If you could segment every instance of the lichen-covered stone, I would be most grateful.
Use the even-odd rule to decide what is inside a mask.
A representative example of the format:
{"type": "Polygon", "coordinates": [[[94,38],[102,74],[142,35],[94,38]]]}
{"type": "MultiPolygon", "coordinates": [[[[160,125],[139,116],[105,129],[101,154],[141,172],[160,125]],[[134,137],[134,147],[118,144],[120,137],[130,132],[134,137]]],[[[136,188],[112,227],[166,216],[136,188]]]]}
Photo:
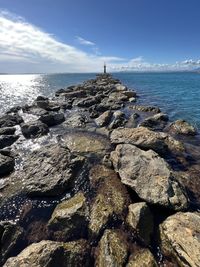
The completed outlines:
{"type": "Polygon", "coordinates": [[[141,249],[136,252],[130,255],[128,262],[129,263],[125,266],[128,267],[158,267],[158,265],[153,255],[150,251],[149,249],[141,249]]]}
{"type": "Polygon", "coordinates": [[[67,134],[63,137],[65,143],[69,149],[73,152],[81,153],[86,154],[86,153],[103,154],[109,149],[110,145],[107,139],[108,138],[105,138],[101,135],[96,134],[87,132],[86,131],[82,132],[84,131],[80,132],[76,132],[67,134]]]}
{"type": "Polygon", "coordinates": [[[126,263],[128,255],[128,246],[125,239],[123,237],[123,233],[120,232],[115,230],[106,230],[100,241],[98,245],[97,251],[97,255],[96,259],[95,264],[96,267],[122,267],[126,263]]]}
{"type": "Polygon", "coordinates": [[[124,212],[127,208],[130,201],[126,188],[121,183],[117,175],[114,171],[103,166],[98,166],[91,171],[90,179],[93,185],[99,185],[96,196],[93,201],[91,206],[91,210],[89,228],[90,232],[92,236],[98,236],[100,232],[112,218],[114,215],[119,219],[124,219],[124,212]]]}
{"type": "Polygon", "coordinates": [[[160,226],[160,232],[161,248],[164,255],[173,257],[177,260],[178,266],[185,267],[195,267],[200,266],[200,238],[199,240],[200,234],[200,214],[196,212],[193,213],[189,212],[184,213],[180,212],[167,218],[160,226]]]}
{"type": "Polygon", "coordinates": [[[61,235],[67,240],[74,237],[77,238],[78,235],[78,237],[82,237],[86,234],[88,221],[89,212],[88,208],[84,194],[80,192],[81,193],[78,193],[73,197],[69,199],[64,201],[57,205],[52,214],[51,218],[48,223],[48,228],[54,231],[58,231],[62,233],[61,235]]]}
{"type": "Polygon", "coordinates": [[[152,131],[145,127],[139,126],[141,127],[135,128],[120,128],[113,130],[110,137],[112,143],[117,144],[123,143],[135,145],[142,149],[151,149],[159,153],[163,154],[169,151],[184,151],[184,147],[182,143],[181,142],[176,140],[172,137],[165,133],[152,131]]]}
{"type": "Polygon", "coordinates": [[[190,125],[187,121],[183,120],[176,120],[176,121],[170,124],[169,129],[172,132],[176,134],[189,135],[196,135],[197,133],[197,131],[194,126],[190,125]]]}

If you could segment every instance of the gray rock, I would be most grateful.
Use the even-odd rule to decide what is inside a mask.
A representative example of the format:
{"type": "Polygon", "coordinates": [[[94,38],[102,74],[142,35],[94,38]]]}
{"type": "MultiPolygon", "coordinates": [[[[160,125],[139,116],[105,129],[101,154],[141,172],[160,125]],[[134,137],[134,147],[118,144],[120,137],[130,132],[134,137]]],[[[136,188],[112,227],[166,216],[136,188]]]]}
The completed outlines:
{"type": "Polygon", "coordinates": [[[155,115],[147,118],[142,122],[141,121],[140,126],[148,127],[149,128],[153,130],[163,130],[167,123],[169,119],[167,115],[163,113],[159,113],[155,115]]]}
{"type": "Polygon", "coordinates": [[[32,138],[41,137],[42,135],[46,135],[49,131],[49,130],[48,126],[40,121],[32,121],[34,122],[23,123],[20,125],[21,127],[22,134],[27,138],[32,138]]]}
{"type": "Polygon", "coordinates": [[[151,212],[148,206],[145,202],[139,202],[141,203],[137,203],[129,205],[129,210],[128,215],[126,219],[126,221],[131,229],[133,229],[143,241],[146,245],[149,245],[151,240],[151,237],[153,233],[153,228],[154,226],[153,221],[153,217],[151,212]]]}
{"type": "Polygon", "coordinates": [[[109,129],[116,129],[114,128],[123,127],[121,126],[125,125],[126,121],[127,121],[125,117],[125,114],[121,111],[115,111],[113,114],[113,119],[109,126],[109,129]]]}
{"type": "Polygon", "coordinates": [[[103,136],[99,134],[96,134],[85,131],[80,131],[82,132],[73,132],[65,135],[63,138],[66,145],[70,150],[71,151],[77,153],[86,155],[95,154],[102,155],[106,153],[109,150],[110,146],[108,139],[103,136]]]}
{"type": "Polygon", "coordinates": [[[48,111],[46,110],[33,105],[34,106],[29,106],[27,105],[22,108],[22,109],[24,113],[33,114],[31,115],[40,116],[47,115],[48,113],[48,111]]]}
{"type": "Polygon", "coordinates": [[[16,130],[16,128],[12,127],[3,127],[5,128],[0,128],[0,135],[14,135],[14,134],[16,130]]]}
{"type": "Polygon", "coordinates": [[[67,189],[74,178],[74,173],[77,171],[76,168],[80,168],[83,162],[83,157],[77,157],[70,153],[69,149],[65,146],[56,144],[54,145],[47,145],[40,149],[29,154],[25,160],[23,169],[20,173],[16,173],[17,176],[21,175],[21,179],[24,179],[24,186],[23,191],[31,196],[54,196],[61,195],[67,189]]]}
{"type": "Polygon", "coordinates": [[[127,262],[128,252],[128,246],[126,241],[123,237],[123,233],[120,232],[115,230],[105,230],[104,234],[101,239],[98,245],[97,252],[97,258],[96,256],[95,266],[102,267],[120,267],[125,266],[126,260],[127,262]]]}
{"type": "Polygon", "coordinates": [[[123,94],[129,98],[129,99],[134,97],[135,99],[136,95],[136,92],[134,91],[123,91],[123,94]]]}
{"type": "Polygon", "coordinates": [[[78,98],[82,98],[86,96],[86,91],[84,90],[75,90],[77,91],[68,92],[64,92],[60,95],[63,96],[66,98],[75,98],[73,97],[78,98]]]}
{"type": "Polygon", "coordinates": [[[143,112],[149,112],[156,113],[160,113],[161,111],[158,107],[148,106],[147,106],[136,105],[132,106],[129,108],[143,112]]]}
{"type": "Polygon", "coordinates": [[[91,97],[83,98],[83,99],[78,101],[77,103],[75,102],[74,101],[75,106],[77,105],[79,107],[90,107],[100,102],[101,100],[101,98],[97,96],[98,97],[91,97]]]}
{"type": "Polygon", "coordinates": [[[35,101],[36,105],[40,108],[45,109],[49,106],[49,99],[45,97],[41,96],[38,96],[36,100],[35,101]]]}
{"type": "Polygon", "coordinates": [[[179,183],[175,180],[171,171],[167,163],[158,154],[151,150],[147,151],[143,151],[135,146],[127,144],[122,145],[118,145],[115,151],[111,153],[111,158],[113,162],[115,169],[119,174],[122,182],[132,188],[138,195],[142,199],[152,204],[156,204],[175,210],[185,210],[188,206],[188,201],[186,193],[179,183]]]}
{"type": "Polygon", "coordinates": [[[169,150],[174,151],[179,151],[183,152],[184,151],[184,147],[182,143],[181,142],[176,140],[167,134],[165,133],[152,131],[145,127],[140,126],[142,127],[134,128],[120,128],[113,130],[110,137],[112,143],[117,144],[123,143],[132,144],[138,146],[139,148],[147,150],[147,149],[151,149],[159,153],[163,154],[169,151],[169,150]]]}
{"type": "Polygon", "coordinates": [[[88,245],[85,240],[79,240],[67,243],[51,241],[47,240],[44,240],[38,243],[34,243],[30,245],[21,252],[18,256],[14,257],[8,259],[4,266],[5,267],[81,267],[79,266],[90,267],[89,251],[88,245]]]}
{"type": "Polygon", "coordinates": [[[0,254],[0,264],[3,264],[8,257],[12,254],[14,249],[17,249],[18,244],[19,246],[19,241],[21,240],[23,232],[23,229],[15,224],[14,222],[8,221],[1,221],[0,224],[0,245],[1,249],[0,254]]]}
{"type": "Polygon", "coordinates": [[[106,111],[102,114],[96,119],[95,118],[95,122],[99,127],[103,127],[109,124],[110,121],[112,116],[112,112],[109,110],[107,111],[106,111]]]}
{"type": "Polygon", "coordinates": [[[64,201],[57,205],[52,214],[51,218],[48,223],[48,226],[50,230],[52,230],[54,235],[56,235],[58,231],[59,232],[60,232],[59,236],[61,237],[62,236],[64,240],[81,238],[82,237],[86,234],[88,221],[89,212],[85,197],[83,193],[79,192],[73,197],[69,199],[64,201]]]}
{"type": "Polygon", "coordinates": [[[0,153],[0,177],[5,175],[8,174],[14,170],[15,163],[15,159],[12,157],[6,156],[0,153]]]}
{"type": "Polygon", "coordinates": [[[50,127],[53,126],[60,124],[65,121],[65,117],[63,113],[54,113],[52,112],[45,115],[43,115],[38,119],[50,127]]]}
{"type": "Polygon", "coordinates": [[[63,126],[71,128],[85,128],[86,126],[87,121],[88,123],[88,117],[87,119],[86,115],[80,113],[79,115],[79,113],[75,113],[68,117],[67,118],[63,124],[63,126]]]}
{"type": "Polygon", "coordinates": [[[0,118],[0,125],[1,129],[3,127],[12,127],[19,124],[23,122],[23,121],[22,117],[17,114],[13,114],[15,115],[5,115],[1,117],[0,118]]]}
{"type": "Polygon", "coordinates": [[[18,140],[19,136],[17,135],[0,135],[0,149],[2,149],[6,147],[10,146],[15,142],[18,140]]]}
{"type": "Polygon", "coordinates": [[[185,213],[179,212],[167,218],[160,226],[160,232],[161,248],[163,253],[167,256],[173,257],[177,260],[177,265],[181,267],[195,267],[200,266],[200,238],[199,240],[200,232],[200,213],[195,213],[187,212],[185,213]]]}
{"type": "Polygon", "coordinates": [[[178,120],[170,124],[169,128],[170,132],[177,134],[188,135],[192,135],[192,136],[197,134],[197,131],[194,126],[190,125],[187,121],[183,120],[178,120]]]}
{"type": "Polygon", "coordinates": [[[121,84],[116,84],[115,87],[116,90],[119,91],[126,91],[127,89],[127,87],[121,84]]]}

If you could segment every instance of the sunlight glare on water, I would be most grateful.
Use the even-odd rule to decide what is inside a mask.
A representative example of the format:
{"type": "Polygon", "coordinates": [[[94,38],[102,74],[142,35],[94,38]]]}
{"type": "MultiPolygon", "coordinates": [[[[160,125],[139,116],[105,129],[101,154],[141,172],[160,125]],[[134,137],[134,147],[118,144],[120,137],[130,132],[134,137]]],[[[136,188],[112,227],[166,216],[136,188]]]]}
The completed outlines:
{"type": "Polygon", "coordinates": [[[21,102],[21,99],[23,99],[24,104],[30,104],[40,92],[41,84],[43,84],[43,77],[40,75],[0,75],[0,103],[1,111],[5,111],[8,110],[8,107],[12,107],[21,102]]]}

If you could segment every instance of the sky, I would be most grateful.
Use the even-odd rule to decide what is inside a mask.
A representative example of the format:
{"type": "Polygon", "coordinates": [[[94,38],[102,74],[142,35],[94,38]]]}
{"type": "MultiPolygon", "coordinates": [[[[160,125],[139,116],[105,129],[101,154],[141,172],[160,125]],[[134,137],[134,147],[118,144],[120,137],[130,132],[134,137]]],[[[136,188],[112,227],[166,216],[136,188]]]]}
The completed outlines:
{"type": "Polygon", "coordinates": [[[55,73],[62,72],[100,72],[105,61],[109,71],[165,71],[192,70],[200,67],[200,18],[199,14],[200,8],[200,0],[194,0],[81,0],[0,0],[0,73],[55,73]]]}

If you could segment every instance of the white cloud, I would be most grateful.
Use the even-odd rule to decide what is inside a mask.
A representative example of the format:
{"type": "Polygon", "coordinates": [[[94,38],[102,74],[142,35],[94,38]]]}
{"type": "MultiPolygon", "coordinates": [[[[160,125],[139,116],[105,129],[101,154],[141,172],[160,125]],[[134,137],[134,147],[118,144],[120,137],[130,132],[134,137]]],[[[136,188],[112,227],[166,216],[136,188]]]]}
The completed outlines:
{"type": "Polygon", "coordinates": [[[181,62],[177,62],[173,64],[169,64],[149,63],[141,56],[128,60],[114,55],[106,56],[102,56],[96,44],[77,35],[77,40],[82,44],[91,47],[91,52],[87,53],[84,51],[65,43],[58,41],[54,36],[35,26],[27,22],[21,17],[12,14],[4,10],[0,10],[0,72],[97,72],[102,71],[103,64],[106,62],[108,66],[108,71],[166,71],[187,70],[191,70],[200,66],[200,60],[187,59],[181,62]]]}
{"type": "Polygon", "coordinates": [[[95,43],[85,39],[79,36],[76,36],[76,38],[80,44],[90,46],[95,46],[95,43]]]}
{"type": "Polygon", "coordinates": [[[173,64],[166,64],[154,63],[150,63],[144,60],[144,58],[140,56],[141,57],[134,58],[128,61],[127,63],[123,64],[112,64],[112,67],[113,71],[186,71],[193,70],[196,68],[200,67],[200,60],[194,60],[190,59],[179,62],[177,62],[173,64]]]}
{"type": "MultiPolygon", "coordinates": [[[[70,45],[57,41],[56,38],[35,26],[25,21],[19,17],[13,16],[9,13],[4,11],[0,11],[0,62],[4,62],[4,63],[13,61],[13,64],[20,61],[20,66],[23,66],[23,61],[25,70],[21,69],[21,71],[26,71],[27,65],[29,63],[28,69],[31,69],[30,64],[32,64],[33,70],[48,72],[48,71],[55,72],[65,71],[66,72],[74,72],[101,71],[104,61],[110,63],[121,59],[117,57],[102,57],[95,54],[97,53],[87,53],[70,45]]],[[[7,65],[1,64],[0,72],[8,71],[3,69],[7,65]]],[[[20,71],[17,68],[16,71],[20,71]]]]}

